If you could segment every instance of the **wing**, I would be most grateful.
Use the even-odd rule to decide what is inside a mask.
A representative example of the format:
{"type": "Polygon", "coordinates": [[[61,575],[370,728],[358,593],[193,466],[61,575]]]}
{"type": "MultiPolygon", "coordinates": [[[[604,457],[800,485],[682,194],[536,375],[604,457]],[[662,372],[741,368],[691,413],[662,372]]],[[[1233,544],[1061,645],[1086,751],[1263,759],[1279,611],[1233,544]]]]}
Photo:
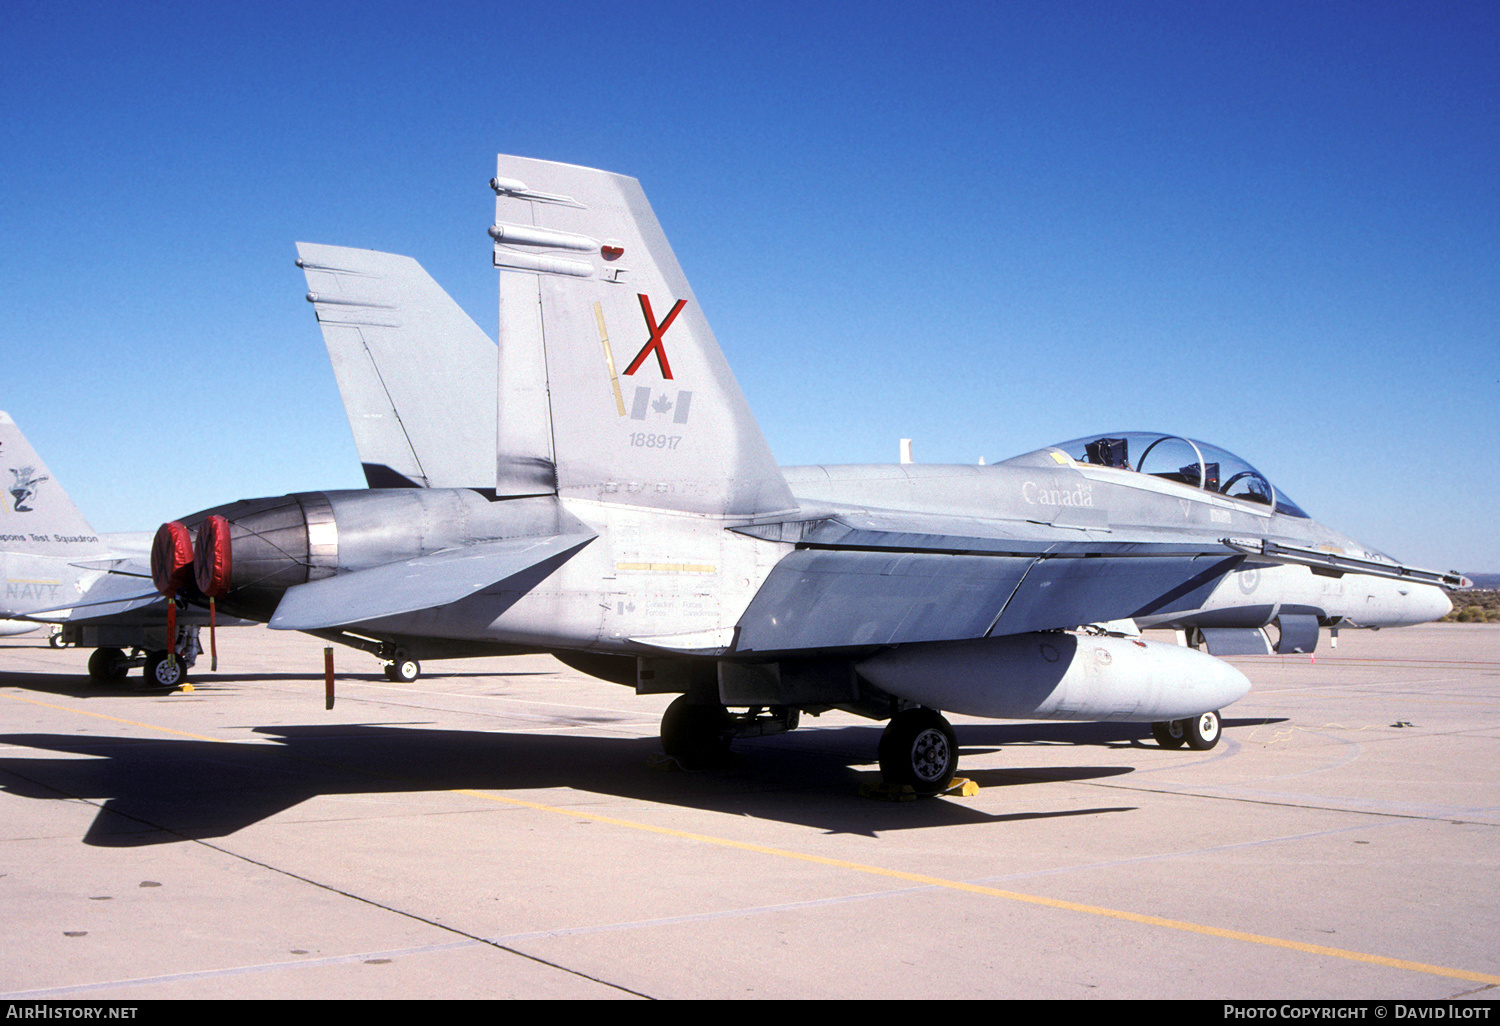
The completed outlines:
{"type": "Polygon", "coordinates": [[[1047,538],[1043,532],[1001,522],[951,519],[938,525],[954,533],[935,533],[933,517],[847,513],[818,520],[740,528],[739,532],[777,541],[794,541],[797,547],[779,562],[740,619],[737,652],[765,652],[962,640],[1057,629],[1199,607],[1221,578],[1245,558],[1218,542],[1135,542],[1047,538]]]}

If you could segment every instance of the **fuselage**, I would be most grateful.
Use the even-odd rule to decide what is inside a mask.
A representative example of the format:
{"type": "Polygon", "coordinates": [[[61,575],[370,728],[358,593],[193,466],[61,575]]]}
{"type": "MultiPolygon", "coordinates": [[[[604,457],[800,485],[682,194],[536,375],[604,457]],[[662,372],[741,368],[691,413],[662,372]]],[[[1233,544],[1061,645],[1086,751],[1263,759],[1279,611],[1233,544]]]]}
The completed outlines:
{"type": "MultiPolygon", "coordinates": [[[[281,526],[259,563],[237,548],[236,569],[246,587],[220,603],[227,612],[266,621],[286,586],[475,543],[584,528],[597,537],[570,556],[521,580],[503,581],[452,604],[362,623],[359,630],[377,636],[484,641],[532,648],[634,653],[653,649],[732,656],[735,628],[774,568],[797,544],[742,532],[754,522],[543,495],[494,501],[470,489],[380,489],[303,494],[219,508],[263,539],[272,537],[266,517],[281,526]]],[[[945,536],[998,535],[1028,541],[1212,545],[1226,536],[1250,536],[1384,561],[1386,557],[1301,515],[1145,473],[1057,458],[1045,450],[992,466],[884,465],[782,468],[801,509],[778,520],[794,524],[864,516],[899,515],[945,536]]],[[[1139,616],[1140,626],[1260,627],[1292,611],[1326,626],[1383,627],[1431,620],[1447,612],[1448,602],[1439,588],[1359,574],[1319,575],[1307,568],[1243,560],[1228,552],[1202,560],[1205,568],[1221,567],[1213,593],[1192,607],[1139,616]]]]}
{"type": "MultiPolygon", "coordinates": [[[[1282,512],[1270,505],[1228,497],[1181,483],[1127,470],[1077,463],[1049,465],[1030,456],[990,466],[901,464],[782,468],[795,495],[809,505],[824,503],[850,509],[886,509],[917,514],[1002,521],[1022,536],[1153,542],[1252,536],[1395,565],[1389,557],[1306,516],[1282,512]]],[[[1403,626],[1441,619],[1452,607],[1441,587],[1356,573],[1320,574],[1309,568],[1249,559],[1225,574],[1207,601],[1193,609],[1138,617],[1140,627],[1263,627],[1285,612],[1315,615],[1324,626],[1367,628],[1403,626]]]]}

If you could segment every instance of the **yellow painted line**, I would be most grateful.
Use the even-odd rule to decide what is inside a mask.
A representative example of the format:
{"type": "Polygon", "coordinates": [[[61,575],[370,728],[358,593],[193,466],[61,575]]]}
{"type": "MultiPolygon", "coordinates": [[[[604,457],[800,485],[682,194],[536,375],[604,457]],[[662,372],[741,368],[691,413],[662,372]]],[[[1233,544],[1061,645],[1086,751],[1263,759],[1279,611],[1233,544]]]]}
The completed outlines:
{"type": "Polygon", "coordinates": [[[622,571],[660,571],[686,573],[716,573],[716,566],[711,564],[653,563],[616,563],[616,569],[622,571]]]}
{"type": "Polygon", "coordinates": [[[598,330],[606,361],[619,417],[624,417],[626,412],[620,385],[617,377],[615,365],[602,311],[602,303],[595,301],[594,309],[598,330]]]}
{"type": "Polygon", "coordinates": [[[17,701],[55,710],[78,714],[155,731],[207,741],[222,743],[232,743],[221,737],[214,737],[157,725],[135,721],[96,712],[44,702],[21,696],[7,694],[3,696],[17,701]]]}
{"type": "MultiPolygon", "coordinates": [[[[563,808],[466,789],[449,792],[491,802],[593,821],[654,834],[914,883],[1174,930],[1368,964],[1492,985],[1500,985],[1498,976],[1266,936],[1023,893],[734,840],[631,821],[572,808],[563,808]]],[[[195,739],[227,743],[222,739],[11,695],[4,696],[17,701],[195,739]]]]}
{"type": "Polygon", "coordinates": [[[1006,890],[903,871],[635,822],[583,811],[552,806],[465,789],[452,792],[484,800],[599,822],[671,837],[910,882],[1142,924],[1317,955],[1500,986],[1500,977],[1491,975],[1243,932],[1006,890]]]}
{"type": "Polygon", "coordinates": [[[1325,658],[1324,665],[1331,666],[1345,665],[1356,666],[1376,666],[1395,669],[1407,669],[1461,667],[1470,667],[1486,669],[1500,667],[1499,661],[1447,660],[1430,659],[1420,660],[1402,660],[1396,661],[1371,658],[1345,658],[1333,653],[1325,658]]]}

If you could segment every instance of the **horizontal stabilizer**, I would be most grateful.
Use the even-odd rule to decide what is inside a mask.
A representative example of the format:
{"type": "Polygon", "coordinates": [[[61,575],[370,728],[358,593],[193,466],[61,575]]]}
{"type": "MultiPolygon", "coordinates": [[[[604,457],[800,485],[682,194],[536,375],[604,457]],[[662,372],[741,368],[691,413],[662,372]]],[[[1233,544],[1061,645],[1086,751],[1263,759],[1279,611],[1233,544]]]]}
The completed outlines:
{"type": "Polygon", "coordinates": [[[151,580],[152,576],[149,565],[137,565],[132,567],[128,559],[117,557],[103,559],[72,561],[69,565],[80,569],[101,571],[151,580]]]}
{"type": "Polygon", "coordinates": [[[272,629],[309,631],[404,614],[456,602],[557,555],[578,549],[595,537],[593,533],[572,533],[559,535],[500,540],[445,550],[407,560],[296,585],[286,591],[269,625],[272,629]]]}
{"type": "MultiPolygon", "coordinates": [[[[48,614],[71,612],[65,619],[72,621],[90,620],[132,611],[165,602],[162,594],[152,586],[143,592],[140,588],[140,582],[136,581],[127,589],[100,589],[97,585],[88,592],[87,598],[70,604],[38,609],[31,609],[15,614],[14,618],[24,619],[37,618],[49,621],[59,619],[48,614]]],[[[101,584],[109,583],[112,579],[105,579],[101,584]]]]}
{"type": "Polygon", "coordinates": [[[124,560],[117,568],[101,577],[86,589],[79,602],[74,605],[71,620],[89,619],[118,614],[165,603],[165,599],[157,589],[146,566],[135,560],[124,560]]]}
{"type": "MultiPolygon", "coordinates": [[[[91,620],[164,604],[164,598],[154,585],[148,565],[136,556],[116,556],[108,559],[83,561],[69,564],[70,568],[107,571],[99,576],[88,575],[66,590],[82,589],[73,601],[65,601],[54,589],[51,600],[34,607],[15,610],[19,615],[55,621],[62,619],[73,621],[91,620]],[[54,615],[67,612],[65,617],[54,615]]],[[[32,556],[30,562],[18,562],[13,558],[8,570],[42,577],[44,564],[32,556]]]]}

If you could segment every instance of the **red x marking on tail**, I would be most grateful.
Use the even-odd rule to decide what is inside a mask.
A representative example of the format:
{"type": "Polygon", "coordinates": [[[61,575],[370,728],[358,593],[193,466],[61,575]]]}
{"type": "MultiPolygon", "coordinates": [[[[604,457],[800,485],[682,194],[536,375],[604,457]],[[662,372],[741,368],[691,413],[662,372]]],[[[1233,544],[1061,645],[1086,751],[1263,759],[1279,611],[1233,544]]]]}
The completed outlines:
{"type": "Polygon", "coordinates": [[[637,294],[651,337],[623,373],[627,376],[633,375],[644,361],[648,354],[654,351],[664,379],[671,380],[672,375],[663,344],[663,336],[685,304],[685,300],[679,299],[659,326],[656,324],[649,298],[644,294],[637,294]]]}

